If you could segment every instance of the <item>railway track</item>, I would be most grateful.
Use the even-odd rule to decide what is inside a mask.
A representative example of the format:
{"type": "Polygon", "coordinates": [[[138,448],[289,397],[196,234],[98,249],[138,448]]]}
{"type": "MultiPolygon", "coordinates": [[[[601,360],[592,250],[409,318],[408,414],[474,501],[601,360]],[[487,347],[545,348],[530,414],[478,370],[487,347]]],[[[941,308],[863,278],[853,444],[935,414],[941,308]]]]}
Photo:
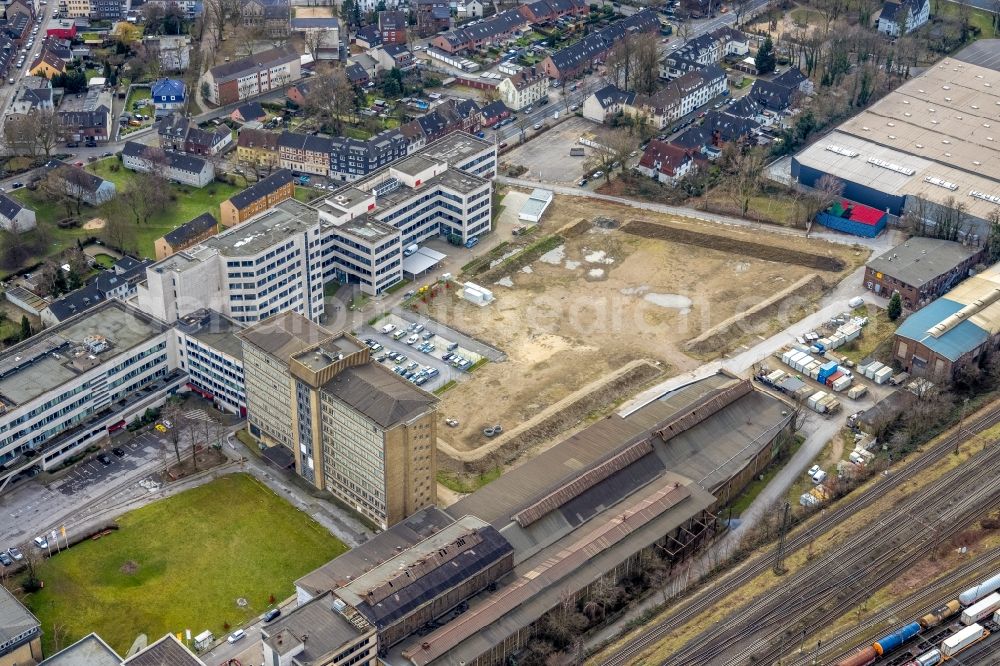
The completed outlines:
{"type": "MultiPolygon", "coordinates": [[[[811,520],[804,529],[795,531],[786,542],[786,553],[792,553],[839,524],[843,519],[850,516],[901,484],[915,477],[935,464],[955,449],[956,445],[1000,423],[1000,400],[989,411],[946,437],[903,468],[861,491],[856,491],[822,515],[811,520]]],[[[768,555],[760,555],[750,560],[696,595],[676,612],[656,625],[649,627],[627,645],[602,663],[606,666],[621,666],[629,663],[646,649],[716,605],[729,591],[750,581],[771,567],[773,559],[768,555]]]]}
{"type": "Polygon", "coordinates": [[[1000,561],[1000,550],[995,550],[981,556],[946,574],[914,594],[887,606],[880,611],[870,616],[855,626],[831,638],[815,653],[801,656],[796,661],[784,662],[789,666],[811,666],[816,658],[824,657],[827,663],[835,663],[853,653],[873,629],[886,629],[898,623],[900,619],[917,618],[955,598],[961,589],[995,570],[1000,561]]]}
{"type": "Polygon", "coordinates": [[[836,547],[789,576],[777,590],[757,598],[726,618],[722,629],[703,632],[663,662],[671,666],[702,666],[706,664],[770,664],[790,648],[789,642],[811,634],[845,613],[870,595],[871,591],[885,586],[926,555],[928,546],[934,547],[960,531],[977,517],[1000,504],[1000,458],[990,450],[977,454],[966,463],[952,469],[880,516],[873,528],[853,534],[836,547]],[[928,530],[931,534],[930,544],[926,538],[928,530]]]}

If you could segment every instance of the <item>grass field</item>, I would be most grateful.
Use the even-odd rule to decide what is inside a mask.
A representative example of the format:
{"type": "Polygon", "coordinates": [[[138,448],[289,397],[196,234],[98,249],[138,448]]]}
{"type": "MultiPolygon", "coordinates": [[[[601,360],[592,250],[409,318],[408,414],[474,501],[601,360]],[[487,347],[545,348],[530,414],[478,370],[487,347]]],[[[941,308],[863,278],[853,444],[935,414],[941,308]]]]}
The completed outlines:
{"type": "MultiPolygon", "coordinates": [[[[215,181],[202,188],[196,188],[175,184],[169,185],[175,196],[172,204],[145,224],[136,225],[133,245],[140,256],[155,257],[154,243],[157,238],[207,211],[219,218],[219,204],[241,190],[242,188],[215,181]]],[[[50,232],[52,241],[47,256],[53,256],[73,245],[77,241],[100,233],[79,228],[61,229],[55,223],[66,216],[66,210],[57,202],[53,201],[40,190],[33,191],[25,188],[12,192],[10,196],[35,210],[38,223],[44,225],[50,232]]],[[[118,162],[117,158],[108,158],[88,165],[86,169],[114,183],[120,194],[135,176],[134,172],[122,168],[112,172],[111,165],[118,162]]],[[[84,221],[101,214],[99,210],[84,205],[80,217],[84,221]]],[[[43,260],[44,256],[30,258],[24,265],[43,260]]]]}
{"type": "Polygon", "coordinates": [[[280,601],[294,593],[293,580],[345,551],[347,547],[307,516],[251,477],[241,474],[229,476],[129,513],[118,519],[120,530],[98,540],[81,543],[43,563],[40,573],[45,589],[27,597],[26,602],[42,623],[46,653],[51,653],[54,626],[66,632],[63,647],[94,630],[123,655],[138,633],[145,633],[151,642],[170,632],[212,630],[217,636],[224,634],[226,623],[234,627],[268,608],[270,595],[280,601]],[[236,604],[241,597],[248,602],[244,609],[236,604]]]}

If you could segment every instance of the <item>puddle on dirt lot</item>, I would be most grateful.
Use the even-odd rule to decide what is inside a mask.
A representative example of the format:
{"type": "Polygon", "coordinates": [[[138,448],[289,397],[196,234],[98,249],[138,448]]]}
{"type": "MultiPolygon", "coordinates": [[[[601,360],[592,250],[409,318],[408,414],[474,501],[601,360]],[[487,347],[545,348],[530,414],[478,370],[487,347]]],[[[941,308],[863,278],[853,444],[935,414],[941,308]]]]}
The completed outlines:
{"type": "Polygon", "coordinates": [[[565,257],[566,253],[565,245],[559,245],[559,246],[543,254],[539,258],[540,261],[553,265],[558,265],[562,263],[565,257]]]}
{"type": "Polygon", "coordinates": [[[692,300],[686,296],[675,294],[645,293],[643,299],[658,306],[678,310],[679,314],[685,315],[690,312],[692,304],[692,300]]]}
{"type": "Polygon", "coordinates": [[[527,274],[529,274],[533,273],[533,268],[529,265],[524,265],[520,270],[520,272],[527,274]]]}
{"type": "Polygon", "coordinates": [[[510,276],[506,276],[494,282],[497,285],[513,288],[514,284],[512,279],[510,276]]]}
{"type": "Polygon", "coordinates": [[[566,269],[570,270],[574,270],[580,266],[582,262],[578,261],[570,260],[566,260],[564,265],[566,269]]]}
{"type": "Polygon", "coordinates": [[[606,252],[602,250],[588,251],[585,249],[586,254],[584,256],[585,261],[589,263],[597,263],[610,264],[614,263],[614,258],[608,257],[606,252]]]}
{"type": "Polygon", "coordinates": [[[605,273],[604,269],[599,268],[595,268],[588,271],[588,277],[596,279],[603,278],[605,273]]]}

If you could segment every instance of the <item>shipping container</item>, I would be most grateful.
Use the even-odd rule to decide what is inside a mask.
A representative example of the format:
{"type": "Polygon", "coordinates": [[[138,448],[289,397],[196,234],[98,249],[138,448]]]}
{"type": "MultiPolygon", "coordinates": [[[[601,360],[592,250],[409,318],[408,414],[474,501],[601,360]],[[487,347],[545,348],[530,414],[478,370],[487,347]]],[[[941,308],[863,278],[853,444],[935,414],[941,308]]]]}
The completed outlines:
{"type": "Polygon", "coordinates": [[[782,355],[781,357],[782,363],[789,366],[793,355],[799,353],[793,350],[787,350],[782,355]]]}
{"type": "Polygon", "coordinates": [[[880,385],[885,384],[891,379],[893,372],[891,367],[884,366],[883,368],[874,373],[873,380],[875,383],[880,385]]]}
{"type": "Polygon", "coordinates": [[[848,389],[850,387],[853,380],[850,376],[844,375],[834,381],[832,385],[832,389],[836,392],[841,392],[848,389]]]}
{"type": "Polygon", "coordinates": [[[873,663],[878,656],[878,654],[872,646],[867,647],[837,662],[834,666],[867,666],[873,663]]]}
{"type": "Polygon", "coordinates": [[[874,361],[865,368],[864,372],[864,376],[870,379],[873,379],[875,373],[883,368],[885,366],[880,362],[874,361]]]}
{"type": "Polygon", "coordinates": [[[819,375],[820,381],[825,382],[827,378],[836,373],[838,369],[837,363],[832,361],[828,361],[822,364],[820,368],[821,371],[819,375]]]}
{"type": "Polygon", "coordinates": [[[959,595],[958,599],[963,606],[967,606],[971,605],[980,599],[1000,589],[1000,572],[985,580],[978,585],[965,591],[959,595]]]}
{"type": "Polygon", "coordinates": [[[832,386],[834,382],[844,377],[844,373],[838,370],[831,374],[825,378],[824,383],[828,386],[832,386]]]}
{"type": "Polygon", "coordinates": [[[819,371],[820,373],[819,367],[814,366],[809,369],[808,373],[807,373],[809,377],[815,381],[818,381],[819,371]]]}
{"type": "Polygon", "coordinates": [[[873,645],[874,649],[879,655],[883,655],[892,651],[898,648],[909,639],[918,634],[921,628],[919,622],[912,622],[885,636],[876,641],[873,645]]]}
{"type": "Polygon", "coordinates": [[[989,633],[984,627],[978,624],[974,624],[966,627],[944,640],[941,645],[941,652],[944,660],[950,659],[980,640],[984,639],[989,633]]]}
{"type": "Polygon", "coordinates": [[[821,391],[815,393],[808,398],[807,404],[810,409],[816,409],[819,401],[827,397],[828,393],[821,391]]]}
{"type": "Polygon", "coordinates": [[[1000,593],[993,593],[965,609],[961,616],[961,623],[968,626],[990,617],[991,617],[996,610],[1000,609],[1000,593]]]}
{"type": "Polygon", "coordinates": [[[942,661],[941,651],[937,649],[933,649],[917,657],[915,661],[918,666],[934,666],[942,661]]]}
{"type": "Polygon", "coordinates": [[[846,343],[846,338],[838,333],[830,337],[830,345],[829,345],[832,349],[836,349],[842,346],[846,343]]]}
{"type": "Polygon", "coordinates": [[[823,408],[826,413],[833,413],[837,412],[840,408],[841,404],[837,399],[832,396],[828,396],[827,398],[820,402],[820,406],[823,408]]]}
{"type": "Polygon", "coordinates": [[[849,390],[847,394],[849,398],[854,399],[858,399],[864,396],[867,391],[867,387],[863,385],[856,385],[849,390]]]}

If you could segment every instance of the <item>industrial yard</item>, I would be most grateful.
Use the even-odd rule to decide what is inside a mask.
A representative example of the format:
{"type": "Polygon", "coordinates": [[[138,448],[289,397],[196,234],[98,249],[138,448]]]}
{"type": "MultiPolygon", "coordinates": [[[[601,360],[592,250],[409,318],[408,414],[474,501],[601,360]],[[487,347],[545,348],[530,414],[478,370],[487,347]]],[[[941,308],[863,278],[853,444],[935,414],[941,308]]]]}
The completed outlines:
{"type": "Polygon", "coordinates": [[[443,442],[459,453],[501,443],[566,408],[575,413],[556,427],[548,421],[529,445],[541,443],[582,420],[594,419],[656,379],[696,368],[701,361],[768,335],[810,311],[825,285],[832,284],[867,258],[867,254],[847,246],[780,235],[768,236],[764,245],[760,233],[641,211],[613,204],[557,195],[536,238],[557,233],[549,249],[531,262],[518,262],[515,248],[500,257],[482,285],[493,291],[497,301],[482,308],[454,298],[434,299],[427,314],[505,351],[509,360],[479,368],[471,380],[442,395],[441,418],[474,413],[478,418],[438,432],[443,442]],[[711,350],[687,345],[728,320],[733,324],[720,332],[723,343],[712,337],[711,350]],[[733,323],[731,319],[776,296],[776,302],[750,321],[733,323]],[[501,423],[506,433],[493,441],[482,434],[483,427],[501,423]]]}

